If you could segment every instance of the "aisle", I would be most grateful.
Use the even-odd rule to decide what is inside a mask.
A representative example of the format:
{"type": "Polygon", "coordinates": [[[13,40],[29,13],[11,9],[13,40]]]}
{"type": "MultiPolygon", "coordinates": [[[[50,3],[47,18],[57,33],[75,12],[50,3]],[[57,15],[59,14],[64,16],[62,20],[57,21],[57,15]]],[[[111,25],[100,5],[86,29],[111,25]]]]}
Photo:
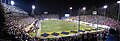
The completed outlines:
{"type": "Polygon", "coordinates": [[[35,37],[40,37],[41,35],[40,36],[41,28],[41,21],[39,19],[37,27],[38,25],[39,29],[37,31],[37,36],[35,37]]]}

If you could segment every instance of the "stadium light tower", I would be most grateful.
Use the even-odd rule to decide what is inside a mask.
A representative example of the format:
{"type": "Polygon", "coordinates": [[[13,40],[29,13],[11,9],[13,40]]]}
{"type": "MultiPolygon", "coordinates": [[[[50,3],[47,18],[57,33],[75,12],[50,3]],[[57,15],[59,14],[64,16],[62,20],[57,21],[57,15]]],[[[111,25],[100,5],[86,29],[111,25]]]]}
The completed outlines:
{"type": "Polygon", "coordinates": [[[102,7],[105,9],[104,14],[104,18],[105,16],[107,7],[109,6],[106,5],[102,7]]]}
{"type": "Polygon", "coordinates": [[[72,7],[70,7],[70,17],[72,13],[72,7]]]}
{"type": "MultiPolygon", "coordinates": [[[[82,8],[83,14],[84,15],[86,11],[85,12],[86,8],[87,7],[84,7],[82,8]]],[[[86,15],[85,16],[85,22],[87,22],[86,15]]],[[[86,26],[86,28],[87,28],[87,27],[86,26]]]]}
{"type": "Polygon", "coordinates": [[[79,36],[80,24],[80,13],[81,11],[79,7],[78,16],[78,34],[79,36]]]}
{"type": "Polygon", "coordinates": [[[118,17],[117,21],[119,21],[120,9],[120,1],[117,1],[119,7],[117,8],[119,8],[118,11],[118,17]]]}
{"type": "Polygon", "coordinates": [[[83,14],[85,14],[86,7],[84,7],[82,8],[83,14]]]}
{"type": "Polygon", "coordinates": [[[13,5],[15,4],[13,0],[10,2],[12,6],[13,5]]]}
{"type": "Polygon", "coordinates": [[[32,5],[32,13],[30,14],[34,15],[35,5],[32,5]]]}

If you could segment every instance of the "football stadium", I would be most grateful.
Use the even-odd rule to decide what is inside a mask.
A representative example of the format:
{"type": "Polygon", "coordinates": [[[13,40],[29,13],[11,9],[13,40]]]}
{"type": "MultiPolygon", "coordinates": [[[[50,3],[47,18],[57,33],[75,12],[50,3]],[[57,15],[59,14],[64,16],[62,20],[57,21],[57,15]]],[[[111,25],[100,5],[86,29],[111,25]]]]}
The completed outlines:
{"type": "MultiPolygon", "coordinates": [[[[120,14],[120,1],[115,0],[117,1],[112,2],[113,0],[106,1],[112,3],[110,4],[101,6],[103,7],[98,7],[98,5],[99,2],[98,1],[94,1],[97,5],[94,5],[96,4],[89,6],[90,4],[87,6],[86,7],[80,4],[77,4],[82,6],[83,7],[76,6],[74,2],[80,3],[80,1],[70,1],[71,3],[69,4],[69,1],[59,1],[60,2],[53,0],[55,1],[47,1],[49,2],[38,0],[28,0],[30,1],[20,0],[17,1],[13,0],[0,0],[0,13],[1,11],[0,18],[1,18],[0,21],[1,21],[0,26],[0,41],[120,41],[120,22],[119,18],[120,14]],[[52,8],[50,7],[45,6],[43,5],[53,6],[52,8]],[[31,11],[28,6],[29,5],[31,5],[31,9],[31,11]],[[28,7],[23,7],[26,5],[28,7]],[[30,4],[36,3],[33,5],[30,4]],[[24,5],[19,5],[19,4],[23,4],[24,5]],[[68,2],[68,3],[64,3],[64,2],[68,2]],[[61,7],[62,8],[58,9],[60,7],[61,7]],[[46,4],[43,3],[46,2],[46,4]],[[56,2],[58,3],[53,3],[56,2]],[[118,3],[113,3],[116,2],[118,3]],[[59,7],[58,4],[60,5],[59,7]],[[65,10],[62,9],[64,8],[65,10]],[[69,10],[67,9],[68,8],[69,8],[69,10]],[[22,2],[24,3],[21,3],[22,2]],[[57,9],[56,8],[57,6],[57,9]],[[67,8],[66,7],[67,6],[67,8]]],[[[82,4],[86,4],[86,1],[82,1],[85,2],[82,4]]],[[[104,3],[103,1],[100,1],[101,4],[102,2],[104,3]]],[[[92,2],[90,1],[89,1],[90,3],[92,2]]]]}

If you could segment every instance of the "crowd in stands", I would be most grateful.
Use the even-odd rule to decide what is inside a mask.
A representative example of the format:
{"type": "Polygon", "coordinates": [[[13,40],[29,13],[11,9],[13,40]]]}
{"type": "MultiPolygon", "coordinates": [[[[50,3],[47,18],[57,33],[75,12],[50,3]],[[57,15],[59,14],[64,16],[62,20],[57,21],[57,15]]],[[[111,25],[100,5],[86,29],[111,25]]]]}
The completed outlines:
{"type": "Polygon", "coordinates": [[[28,12],[26,12],[21,9],[20,9],[17,7],[9,5],[3,3],[2,5],[4,6],[4,10],[6,14],[4,14],[5,16],[5,21],[6,19],[5,23],[8,30],[8,32],[10,35],[14,35],[11,37],[14,37],[19,40],[22,41],[20,40],[25,40],[29,37],[31,36],[28,34],[29,33],[25,31],[27,27],[33,23],[34,21],[35,23],[36,18],[31,17],[26,13],[28,12]]]}
{"type": "Polygon", "coordinates": [[[25,38],[30,37],[26,35],[30,35],[25,31],[27,27],[35,21],[35,18],[27,16],[18,16],[10,14],[6,14],[5,18],[6,16],[6,24],[8,28],[8,33],[12,35],[15,35],[15,38],[21,38],[25,39],[22,37],[27,37],[25,38]]]}
{"type": "MultiPolygon", "coordinates": [[[[81,21],[90,23],[94,24],[98,24],[105,25],[112,27],[120,27],[120,22],[117,21],[111,18],[98,15],[81,15],[80,18],[81,21]]],[[[78,20],[78,17],[73,17],[70,19],[78,20]]]]}
{"type": "Polygon", "coordinates": [[[21,9],[17,7],[10,5],[8,5],[4,3],[2,3],[3,6],[6,13],[9,12],[15,12],[24,14],[28,14],[28,13],[21,9]]]}
{"type": "Polygon", "coordinates": [[[92,33],[89,33],[77,35],[64,37],[54,38],[47,38],[41,39],[36,37],[32,38],[28,37],[25,36],[23,39],[23,41],[119,41],[119,38],[117,30],[113,29],[108,30],[110,31],[105,31],[92,33]]]}

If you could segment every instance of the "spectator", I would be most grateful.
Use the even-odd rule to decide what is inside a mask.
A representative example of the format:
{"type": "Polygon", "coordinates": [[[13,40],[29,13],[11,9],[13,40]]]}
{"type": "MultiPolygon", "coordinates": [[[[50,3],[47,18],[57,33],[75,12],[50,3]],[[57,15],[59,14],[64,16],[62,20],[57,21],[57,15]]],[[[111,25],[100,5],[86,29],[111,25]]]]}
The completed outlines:
{"type": "Polygon", "coordinates": [[[115,29],[110,29],[109,31],[109,35],[107,35],[107,37],[106,41],[119,41],[117,40],[118,36],[117,38],[115,29]]]}

